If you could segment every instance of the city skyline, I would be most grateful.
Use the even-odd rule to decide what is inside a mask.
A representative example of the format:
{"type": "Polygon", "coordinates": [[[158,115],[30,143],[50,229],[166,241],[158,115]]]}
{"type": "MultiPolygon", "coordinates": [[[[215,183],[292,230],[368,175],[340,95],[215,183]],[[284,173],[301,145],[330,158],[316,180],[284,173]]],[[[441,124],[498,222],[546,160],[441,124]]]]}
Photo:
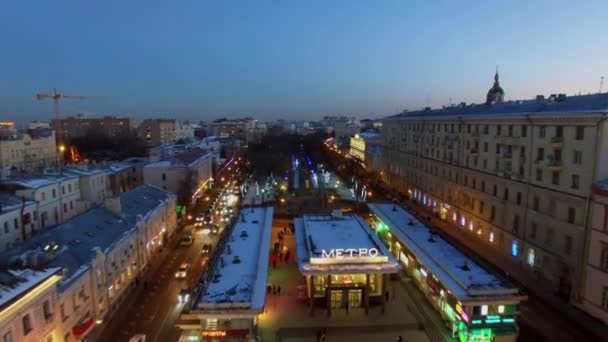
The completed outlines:
{"type": "Polygon", "coordinates": [[[97,4],[61,1],[51,4],[40,4],[33,8],[25,4],[11,4],[0,18],[0,37],[4,47],[0,89],[0,114],[3,119],[21,122],[53,119],[50,101],[36,101],[35,94],[56,89],[67,94],[92,96],[85,100],[65,100],[61,105],[62,117],[82,113],[98,116],[109,114],[133,116],[139,121],[149,117],[175,117],[179,119],[210,120],[220,117],[254,116],[262,120],[320,118],[325,115],[349,115],[374,118],[409,110],[466,102],[483,103],[498,64],[506,99],[532,99],[535,95],[593,93],[600,89],[600,77],[608,74],[605,58],[608,48],[602,44],[602,2],[529,4],[524,2],[499,6],[473,1],[462,4],[435,4],[388,2],[380,9],[371,2],[344,2],[295,4],[266,2],[219,4],[192,2],[177,5],[154,2],[124,4],[114,1],[97,4]]]}

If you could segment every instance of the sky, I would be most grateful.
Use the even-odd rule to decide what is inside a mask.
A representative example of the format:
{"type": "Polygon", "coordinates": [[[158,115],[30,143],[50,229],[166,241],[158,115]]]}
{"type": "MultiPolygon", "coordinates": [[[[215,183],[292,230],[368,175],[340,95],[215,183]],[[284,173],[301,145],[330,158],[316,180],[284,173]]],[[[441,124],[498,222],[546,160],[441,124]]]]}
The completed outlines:
{"type": "MultiPolygon", "coordinates": [[[[318,119],[325,115],[348,115],[373,118],[428,106],[434,107],[462,102],[484,102],[497,65],[506,99],[528,99],[538,94],[599,92],[600,77],[608,75],[608,1],[409,1],[307,0],[245,1],[163,0],[47,1],[7,1],[0,12],[0,121],[50,120],[53,116],[53,101],[37,101],[34,94],[51,92],[55,88],[66,94],[90,96],[84,100],[63,100],[60,107],[62,116],[84,113],[93,116],[108,114],[133,116],[140,120],[147,117],[172,117],[199,121],[223,117],[254,116],[260,120],[289,119],[318,119]]],[[[608,90],[608,76],[604,90],[608,90]]]]}

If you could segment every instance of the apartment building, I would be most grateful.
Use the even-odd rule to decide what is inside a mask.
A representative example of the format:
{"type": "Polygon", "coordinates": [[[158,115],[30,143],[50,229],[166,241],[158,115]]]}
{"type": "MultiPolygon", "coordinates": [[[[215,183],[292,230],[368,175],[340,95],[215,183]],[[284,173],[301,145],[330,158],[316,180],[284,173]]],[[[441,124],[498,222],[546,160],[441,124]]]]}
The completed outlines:
{"type": "Polygon", "coordinates": [[[109,185],[110,193],[116,196],[120,194],[134,189],[143,183],[143,167],[150,161],[146,158],[139,158],[135,157],[133,158],[129,158],[123,161],[112,163],[107,167],[109,174],[109,185]]]}
{"type": "Polygon", "coordinates": [[[139,135],[143,138],[146,144],[151,147],[165,144],[174,143],[176,140],[176,119],[145,119],[140,125],[138,131],[139,135]]]}
{"type": "Polygon", "coordinates": [[[357,119],[353,117],[340,117],[334,120],[334,135],[338,146],[342,148],[347,147],[350,141],[350,138],[360,131],[360,125],[357,119]]]}
{"type": "Polygon", "coordinates": [[[129,117],[121,117],[108,115],[101,117],[95,117],[87,118],[83,113],[75,116],[51,120],[51,126],[56,132],[60,132],[61,138],[66,139],[83,137],[91,133],[103,134],[111,137],[115,137],[133,133],[136,128],[136,122],[135,118],[129,117]]]}
{"type": "Polygon", "coordinates": [[[164,160],[147,164],[144,168],[144,179],[145,183],[156,185],[158,187],[176,194],[181,190],[183,186],[192,186],[194,196],[207,184],[213,180],[213,160],[216,153],[199,148],[192,148],[181,153],[178,153],[164,160]]]}
{"type": "Polygon", "coordinates": [[[15,129],[12,122],[0,123],[0,179],[20,175],[41,173],[46,168],[58,168],[59,162],[54,130],[42,128],[31,129],[23,132],[15,129]]]}
{"type": "Polygon", "coordinates": [[[38,221],[34,219],[37,215],[37,206],[35,202],[6,193],[0,191],[0,252],[7,250],[30,238],[38,232],[38,221]]]}
{"type": "MultiPolygon", "coordinates": [[[[4,325],[4,320],[0,320],[0,333],[17,338],[9,341],[78,341],[90,339],[98,325],[103,330],[102,325],[129,296],[135,285],[137,278],[163,243],[165,235],[173,232],[177,224],[176,218],[175,195],[149,185],[143,185],[129,194],[107,199],[103,206],[96,207],[32,238],[7,251],[0,253],[0,267],[4,269],[60,269],[62,277],[57,281],[52,299],[46,307],[35,301],[37,309],[32,311],[31,321],[24,325],[26,330],[41,327],[41,333],[32,334],[32,339],[20,339],[21,330],[7,329],[4,325]],[[46,338],[53,331],[53,339],[46,338]]],[[[20,309],[16,322],[25,321],[22,317],[29,312],[20,309]]],[[[1,296],[0,309],[5,297],[1,296]]],[[[0,295],[3,289],[0,283],[0,295]]]]}
{"type": "Polygon", "coordinates": [[[35,211],[33,220],[38,222],[37,226],[41,230],[62,223],[78,214],[80,212],[76,202],[81,199],[79,181],[78,176],[66,174],[48,174],[43,176],[35,177],[12,178],[0,182],[0,189],[13,194],[19,197],[36,202],[37,208],[37,215],[35,211]]]}
{"type": "Polygon", "coordinates": [[[105,199],[111,196],[109,178],[111,173],[106,169],[89,169],[83,168],[72,167],[63,169],[63,174],[78,177],[78,180],[80,192],[80,197],[77,201],[77,211],[82,212],[96,205],[103,204],[105,199]]]}
{"type": "Polygon", "coordinates": [[[495,87],[489,92],[487,104],[475,105],[463,104],[442,109],[407,112],[383,120],[384,160],[383,180],[403,194],[425,205],[443,220],[458,226],[471,244],[485,243],[493,246],[494,250],[519,265],[547,288],[576,302],[581,300],[580,283],[584,267],[588,214],[591,201],[591,185],[598,180],[608,178],[608,165],[602,157],[608,153],[608,124],[605,120],[608,110],[608,94],[600,94],[579,96],[553,95],[546,99],[540,96],[533,100],[501,102],[504,95],[496,77],[495,87]]]}
{"type": "Polygon", "coordinates": [[[57,290],[57,284],[62,278],[60,267],[49,267],[40,269],[5,269],[0,272],[0,337],[2,342],[43,342],[63,341],[61,332],[58,328],[58,318],[55,313],[55,309],[58,295],[57,290]]]}
{"type": "Polygon", "coordinates": [[[255,119],[248,117],[249,118],[235,119],[228,119],[224,118],[213,121],[210,125],[213,135],[223,137],[231,137],[240,139],[247,143],[252,141],[255,137],[255,130],[257,121],[255,119]]]}

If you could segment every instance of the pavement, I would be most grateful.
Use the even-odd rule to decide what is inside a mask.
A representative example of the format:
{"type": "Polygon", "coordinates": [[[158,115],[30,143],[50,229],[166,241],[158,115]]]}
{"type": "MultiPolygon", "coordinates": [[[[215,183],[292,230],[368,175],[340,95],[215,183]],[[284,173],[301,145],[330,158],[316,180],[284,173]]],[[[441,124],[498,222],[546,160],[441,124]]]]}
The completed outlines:
{"type": "MultiPolygon", "coordinates": [[[[389,288],[391,295],[384,314],[380,306],[371,308],[368,315],[365,315],[364,309],[334,310],[331,317],[327,317],[325,308],[316,308],[312,317],[307,303],[297,301],[297,286],[305,284],[305,278],[300,273],[294,258],[295,250],[294,235],[286,234],[283,240],[285,246],[290,252],[292,256],[288,262],[277,264],[276,269],[270,266],[268,283],[281,286],[281,295],[268,294],[264,314],[259,316],[258,335],[261,341],[277,341],[292,342],[317,341],[317,332],[322,328],[326,329],[326,341],[334,342],[395,341],[398,336],[402,336],[405,341],[452,341],[449,331],[445,327],[440,317],[423,298],[420,292],[406,281],[390,281],[389,288]]],[[[284,227],[288,227],[291,220],[283,219],[274,219],[272,241],[278,241],[278,232],[284,227]]]]}

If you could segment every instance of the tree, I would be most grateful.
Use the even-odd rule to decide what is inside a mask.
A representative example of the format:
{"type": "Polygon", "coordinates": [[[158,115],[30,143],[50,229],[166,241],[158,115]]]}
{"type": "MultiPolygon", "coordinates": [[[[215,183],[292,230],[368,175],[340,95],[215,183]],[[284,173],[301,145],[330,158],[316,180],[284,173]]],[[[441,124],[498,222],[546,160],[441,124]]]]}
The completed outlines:
{"type": "Polygon", "coordinates": [[[179,189],[177,195],[177,199],[178,205],[183,205],[189,207],[192,202],[192,197],[198,188],[198,177],[196,172],[189,169],[187,169],[184,179],[181,181],[179,189]]]}

